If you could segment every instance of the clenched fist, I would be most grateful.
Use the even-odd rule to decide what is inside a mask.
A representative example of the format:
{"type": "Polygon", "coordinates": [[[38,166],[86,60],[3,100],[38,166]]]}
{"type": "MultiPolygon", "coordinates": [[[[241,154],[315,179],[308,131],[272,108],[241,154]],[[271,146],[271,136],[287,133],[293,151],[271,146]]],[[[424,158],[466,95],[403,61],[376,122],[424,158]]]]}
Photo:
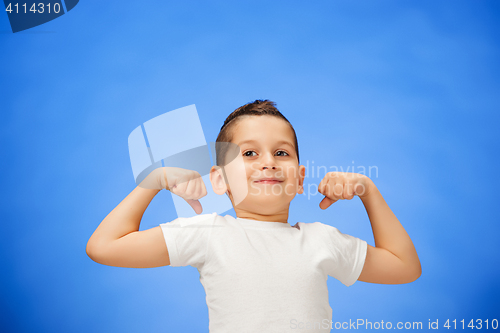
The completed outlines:
{"type": "Polygon", "coordinates": [[[320,203],[320,208],[325,209],[337,201],[345,199],[350,200],[356,195],[362,197],[368,194],[369,188],[371,181],[367,176],[358,173],[336,172],[328,172],[318,186],[318,192],[326,196],[320,203]]]}
{"type": "Polygon", "coordinates": [[[156,169],[147,176],[139,185],[141,188],[156,189],[165,189],[183,198],[193,209],[198,214],[202,214],[202,207],[198,199],[199,199],[207,195],[206,187],[200,174],[196,171],[174,167],[162,167],[156,169]]]}

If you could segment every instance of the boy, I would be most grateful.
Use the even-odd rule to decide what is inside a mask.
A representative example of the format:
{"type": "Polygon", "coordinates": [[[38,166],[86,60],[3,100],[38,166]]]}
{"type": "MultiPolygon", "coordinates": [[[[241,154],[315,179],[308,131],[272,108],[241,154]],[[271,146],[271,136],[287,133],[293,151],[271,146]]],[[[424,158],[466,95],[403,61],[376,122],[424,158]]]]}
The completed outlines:
{"type": "Polygon", "coordinates": [[[189,218],[180,218],[148,230],[138,231],[142,215],[153,197],[163,188],[184,198],[199,215],[203,211],[198,199],[206,195],[206,188],[198,172],[176,168],[161,168],[146,177],[147,186],[135,188],[100,224],[87,244],[87,253],[95,261],[102,264],[125,267],[194,266],[199,270],[201,282],[205,288],[210,324],[210,332],[295,332],[299,323],[314,323],[313,330],[329,332],[332,313],[328,300],[327,277],[332,276],[349,286],[357,280],[375,283],[395,284],[412,282],[421,275],[420,262],[411,240],[371,180],[361,174],[329,172],[319,184],[318,191],[324,195],[319,207],[325,209],[338,200],[345,199],[349,200],[358,195],[366,208],[372,227],[376,246],[372,247],[360,239],[340,233],[336,228],[319,222],[288,224],[289,205],[295,195],[303,193],[305,167],[299,164],[298,142],[293,127],[269,100],[257,100],[235,110],[226,120],[217,139],[217,162],[210,172],[210,183],[217,194],[227,194],[231,200],[237,217],[204,214],[189,218]]]}

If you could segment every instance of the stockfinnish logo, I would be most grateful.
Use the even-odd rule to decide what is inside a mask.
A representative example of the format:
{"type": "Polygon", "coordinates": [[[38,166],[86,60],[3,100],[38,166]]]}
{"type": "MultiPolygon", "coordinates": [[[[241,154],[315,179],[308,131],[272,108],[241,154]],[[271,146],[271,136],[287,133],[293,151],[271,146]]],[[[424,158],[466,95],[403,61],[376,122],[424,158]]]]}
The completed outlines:
{"type": "Polygon", "coordinates": [[[73,9],[78,4],[79,0],[44,1],[29,1],[17,2],[4,0],[5,10],[8,16],[11,28],[14,33],[32,28],[53,20],[63,15],[73,9]]]}
{"type": "MultiPolygon", "coordinates": [[[[155,170],[162,167],[175,167],[197,171],[206,185],[210,184],[210,171],[212,164],[215,164],[217,146],[228,151],[227,164],[231,161],[239,150],[237,145],[230,143],[219,143],[213,142],[207,143],[195,105],[193,104],[160,115],[143,123],[132,131],[128,138],[129,155],[135,182],[139,186],[147,176],[155,170]]],[[[221,214],[233,208],[229,197],[219,195],[214,192],[211,186],[206,186],[207,195],[199,200],[205,212],[221,214]]],[[[197,215],[189,204],[179,196],[171,194],[175,209],[178,217],[191,217],[197,215]]]]}

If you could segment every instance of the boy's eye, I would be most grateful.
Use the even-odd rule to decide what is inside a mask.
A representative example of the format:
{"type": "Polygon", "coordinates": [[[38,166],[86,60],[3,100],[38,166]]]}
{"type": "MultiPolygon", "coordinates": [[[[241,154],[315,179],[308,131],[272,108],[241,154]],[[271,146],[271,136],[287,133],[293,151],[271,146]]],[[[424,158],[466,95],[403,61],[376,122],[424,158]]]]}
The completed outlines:
{"type": "MultiPolygon", "coordinates": [[[[255,151],[247,151],[243,153],[243,156],[247,156],[248,157],[252,156],[256,156],[256,154],[255,151]],[[252,153],[255,154],[255,155],[252,155],[252,153]]],[[[285,151],[281,150],[276,152],[276,155],[281,156],[286,156],[290,155],[285,151]]]]}
{"type": "Polygon", "coordinates": [[[279,151],[275,154],[283,153],[287,155],[277,155],[280,156],[284,156],[289,155],[286,151],[280,150],[282,151],[279,151]]]}

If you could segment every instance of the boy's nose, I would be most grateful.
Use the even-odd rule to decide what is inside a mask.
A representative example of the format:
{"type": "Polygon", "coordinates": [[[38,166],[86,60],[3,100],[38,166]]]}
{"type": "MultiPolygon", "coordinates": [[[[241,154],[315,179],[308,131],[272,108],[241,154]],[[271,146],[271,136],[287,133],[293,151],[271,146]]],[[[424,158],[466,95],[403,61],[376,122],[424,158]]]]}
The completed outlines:
{"type": "Polygon", "coordinates": [[[269,153],[267,153],[262,156],[261,164],[263,170],[272,167],[272,169],[276,169],[277,163],[276,165],[276,160],[275,160],[273,155],[269,153]]]}

